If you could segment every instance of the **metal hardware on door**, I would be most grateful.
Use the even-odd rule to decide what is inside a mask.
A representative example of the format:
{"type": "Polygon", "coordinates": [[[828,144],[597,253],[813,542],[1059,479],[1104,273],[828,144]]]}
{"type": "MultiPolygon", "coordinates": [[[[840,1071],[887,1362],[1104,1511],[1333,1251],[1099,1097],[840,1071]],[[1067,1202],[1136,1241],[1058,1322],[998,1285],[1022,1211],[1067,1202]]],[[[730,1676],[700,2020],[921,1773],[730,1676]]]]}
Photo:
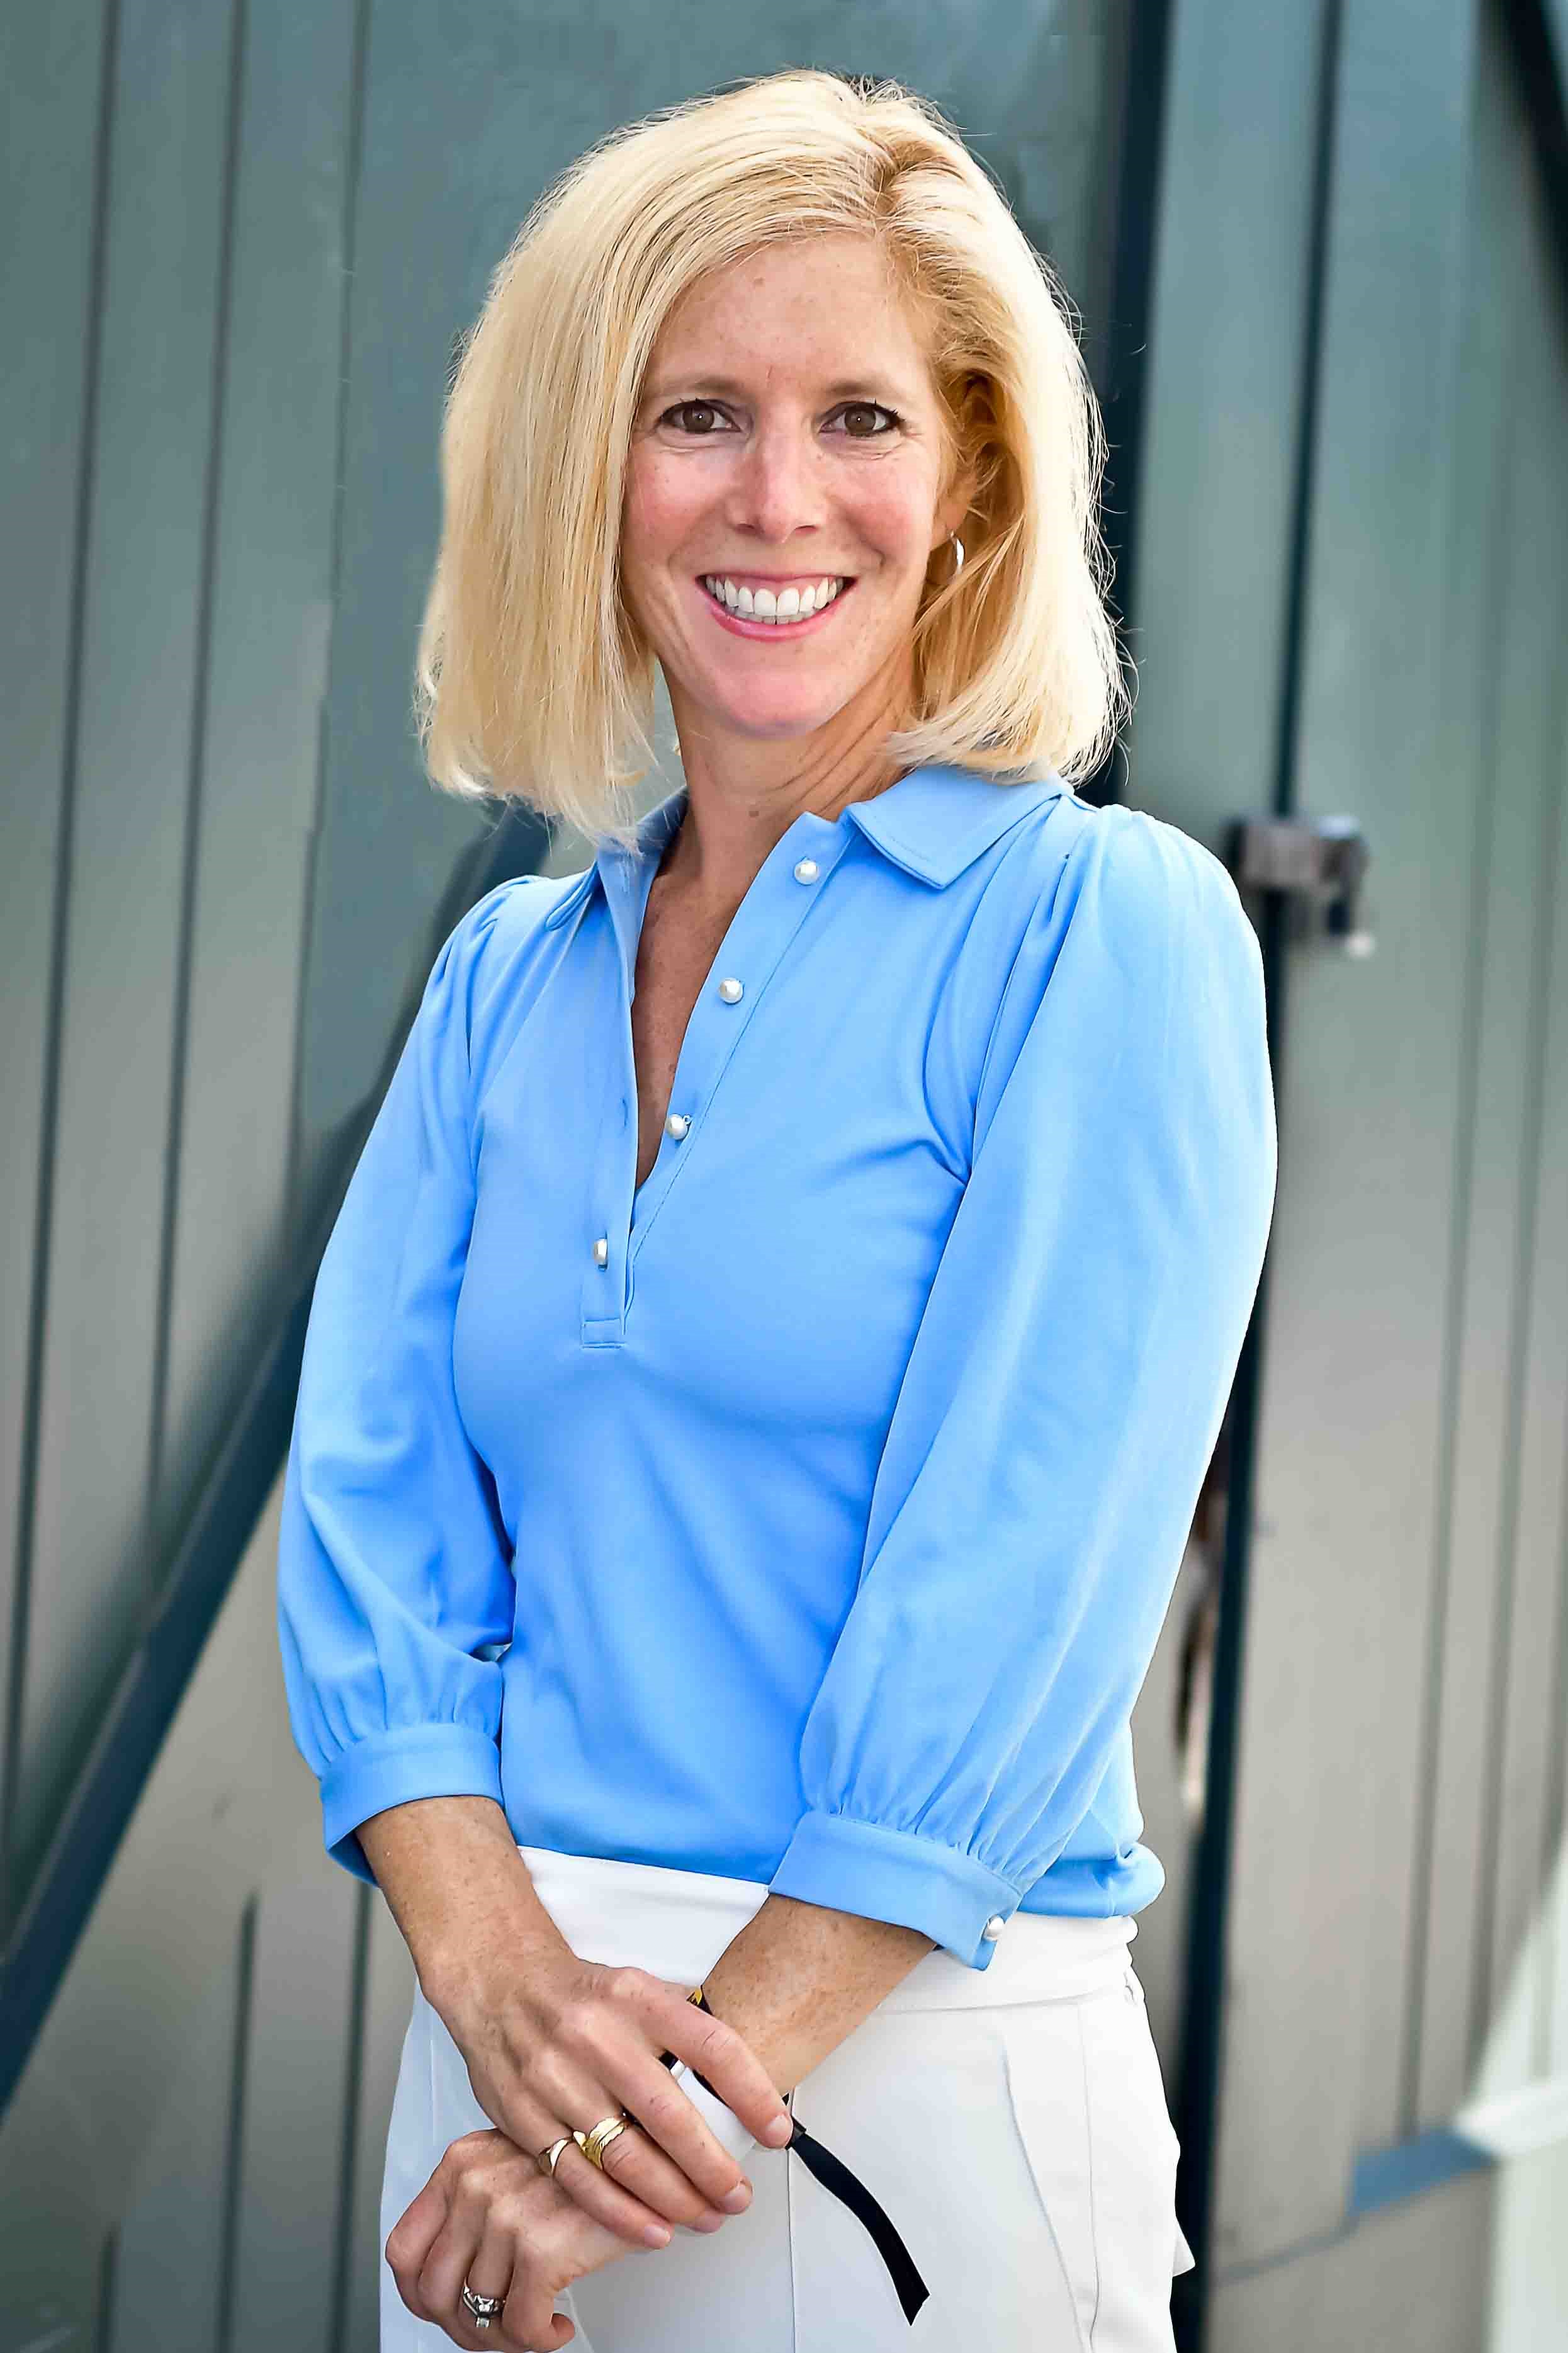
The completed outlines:
{"type": "Polygon", "coordinates": [[[1357,918],[1358,902],[1370,853],[1358,820],[1348,817],[1288,818],[1241,818],[1231,822],[1225,860],[1238,888],[1281,892],[1293,899],[1324,905],[1324,931],[1346,955],[1361,957],[1373,953],[1376,938],[1357,918]]]}

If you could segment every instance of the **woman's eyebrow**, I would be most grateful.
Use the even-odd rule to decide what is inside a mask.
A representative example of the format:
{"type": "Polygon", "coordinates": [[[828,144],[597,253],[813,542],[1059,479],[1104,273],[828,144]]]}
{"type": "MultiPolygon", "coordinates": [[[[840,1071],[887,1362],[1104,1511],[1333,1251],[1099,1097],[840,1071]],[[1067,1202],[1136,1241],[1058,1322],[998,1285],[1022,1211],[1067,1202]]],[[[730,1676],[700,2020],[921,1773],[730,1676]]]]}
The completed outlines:
{"type": "MultiPolygon", "coordinates": [[[[708,396],[742,401],[750,396],[747,387],[734,378],[694,369],[678,375],[668,374],[647,387],[643,397],[650,401],[668,400],[679,392],[688,398],[708,396]]],[[[886,396],[907,406],[913,396],[892,379],[843,378],[824,387],[821,396],[829,401],[859,399],[882,401],[886,396]]]]}

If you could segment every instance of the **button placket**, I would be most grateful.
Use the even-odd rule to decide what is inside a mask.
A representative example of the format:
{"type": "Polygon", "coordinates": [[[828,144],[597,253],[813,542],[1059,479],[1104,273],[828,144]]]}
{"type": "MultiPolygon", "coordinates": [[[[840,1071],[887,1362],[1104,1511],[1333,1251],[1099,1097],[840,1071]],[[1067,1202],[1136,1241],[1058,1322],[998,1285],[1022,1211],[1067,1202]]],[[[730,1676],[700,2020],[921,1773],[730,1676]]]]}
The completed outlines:
{"type": "MultiPolygon", "coordinates": [[[[631,1194],[637,1219],[630,1229],[627,1264],[634,1265],[644,1239],[691,1147],[692,1134],[713,1098],[726,1067],[774,969],[786,953],[826,878],[849,843],[846,830],[807,811],[795,819],[760,869],[724,935],[689,1020],[672,1083],[671,1101],[681,1107],[666,1121],[667,1136],[639,1197],[631,1194]],[[789,860],[804,831],[819,854],[789,860]],[[683,1122],[677,1136],[671,1122],[683,1122]]],[[[626,1052],[631,1053],[628,997],[626,1052]]]]}
{"type": "MultiPolygon", "coordinates": [[[[605,1057],[606,1081],[602,1095],[597,1134],[587,1179],[589,1200],[587,1261],[581,1293],[580,1339],[587,1347],[616,1347],[624,1343],[626,1314],[630,1295],[627,1258],[629,1208],[622,1209],[621,1150],[626,1116],[622,1089],[610,1060],[605,1057]]],[[[614,886],[622,870],[601,864],[606,890],[599,921],[607,908],[610,922],[594,941],[594,953],[605,960],[600,987],[609,1005],[607,1035],[630,1037],[626,955],[625,912],[614,886]]]]}

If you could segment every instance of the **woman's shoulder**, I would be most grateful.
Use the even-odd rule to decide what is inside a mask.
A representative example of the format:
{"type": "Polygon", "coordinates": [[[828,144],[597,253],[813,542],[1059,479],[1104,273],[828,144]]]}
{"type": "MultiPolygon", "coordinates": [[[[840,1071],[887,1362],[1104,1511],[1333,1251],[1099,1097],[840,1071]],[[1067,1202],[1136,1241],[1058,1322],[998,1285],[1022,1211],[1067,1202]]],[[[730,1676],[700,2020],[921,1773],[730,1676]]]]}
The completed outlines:
{"type": "Polygon", "coordinates": [[[506,879],[472,903],[449,937],[447,949],[484,962],[489,967],[510,965],[540,946],[545,934],[558,928],[553,919],[591,883],[595,870],[592,868],[559,876],[530,872],[506,879]]]}
{"type": "Polygon", "coordinates": [[[1020,823],[1009,860],[1010,883],[1037,919],[1074,921],[1091,912],[1117,927],[1167,927],[1193,917],[1253,930],[1227,867],[1207,846],[1173,821],[1128,803],[1092,804],[1067,786],[1020,823]]]}
{"type": "Polygon", "coordinates": [[[545,928],[550,913],[584,880],[580,874],[559,877],[526,873],[501,881],[473,903],[449,933],[437,957],[432,978],[462,1008],[470,1059],[478,1065],[498,1034],[513,1032],[538,997],[538,983],[549,966],[553,935],[545,928]]]}

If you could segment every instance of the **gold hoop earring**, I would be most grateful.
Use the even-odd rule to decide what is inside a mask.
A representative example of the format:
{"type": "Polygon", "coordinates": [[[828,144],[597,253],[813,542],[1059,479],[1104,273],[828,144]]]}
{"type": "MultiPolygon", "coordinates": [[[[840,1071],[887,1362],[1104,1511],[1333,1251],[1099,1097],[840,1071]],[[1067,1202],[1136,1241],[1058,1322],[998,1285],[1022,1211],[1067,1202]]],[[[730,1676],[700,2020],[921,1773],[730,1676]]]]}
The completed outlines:
{"type": "Polygon", "coordinates": [[[964,560],[964,551],[963,543],[953,532],[949,536],[954,554],[953,570],[951,577],[955,577],[962,570],[964,560]]]}

